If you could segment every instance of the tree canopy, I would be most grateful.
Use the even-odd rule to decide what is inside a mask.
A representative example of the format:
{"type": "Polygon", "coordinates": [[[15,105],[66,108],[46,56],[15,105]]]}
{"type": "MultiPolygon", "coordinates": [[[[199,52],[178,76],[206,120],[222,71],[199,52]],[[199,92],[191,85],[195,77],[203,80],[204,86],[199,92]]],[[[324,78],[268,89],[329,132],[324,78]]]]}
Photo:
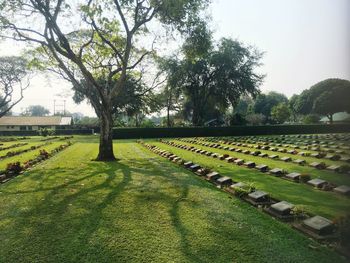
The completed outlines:
{"type": "MultiPolygon", "coordinates": [[[[230,106],[234,106],[238,101],[241,95],[250,95],[255,96],[259,92],[258,88],[262,82],[264,76],[255,72],[256,68],[260,65],[260,61],[262,54],[255,49],[245,46],[241,43],[230,39],[224,38],[215,44],[207,45],[207,51],[201,49],[199,52],[192,49],[190,53],[186,48],[188,46],[183,47],[184,57],[180,59],[176,58],[171,58],[165,61],[164,65],[168,75],[168,85],[175,89],[180,89],[184,97],[183,114],[188,119],[196,126],[202,125],[212,118],[216,118],[230,106]]],[[[207,37],[211,36],[208,32],[207,37]]]]}
{"type": "Polygon", "coordinates": [[[159,32],[153,41],[146,41],[153,36],[148,24],[152,21],[162,26],[168,31],[176,30],[186,37],[195,35],[200,32],[197,28],[206,24],[201,19],[200,12],[208,5],[209,1],[199,0],[162,0],[158,1],[128,0],[105,0],[77,1],[55,0],[50,1],[38,0],[0,0],[0,30],[2,36],[38,45],[31,65],[40,69],[47,69],[60,75],[72,83],[73,89],[85,96],[93,107],[100,120],[101,129],[100,146],[97,160],[114,160],[112,141],[113,116],[112,112],[113,102],[125,90],[128,76],[132,76],[134,71],[138,72],[142,71],[142,64],[155,53],[153,47],[158,44],[159,32]]]}
{"type": "Polygon", "coordinates": [[[23,99],[23,92],[25,88],[27,88],[29,82],[25,78],[28,74],[27,65],[27,61],[21,57],[17,57],[13,56],[12,57],[6,56],[8,57],[0,57],[0,117],[5,115],[17,104],[23,99]],[[17,96],[15,95],[17,90],[17,96]]]}
{"type": "Polygon", "coordinates": [[[20,115],[27,116],[45,116],[49,114],[51,112],[48,109],[40,105],[32,105],[28,107],[27,107],[23,113],[20,115]]]}

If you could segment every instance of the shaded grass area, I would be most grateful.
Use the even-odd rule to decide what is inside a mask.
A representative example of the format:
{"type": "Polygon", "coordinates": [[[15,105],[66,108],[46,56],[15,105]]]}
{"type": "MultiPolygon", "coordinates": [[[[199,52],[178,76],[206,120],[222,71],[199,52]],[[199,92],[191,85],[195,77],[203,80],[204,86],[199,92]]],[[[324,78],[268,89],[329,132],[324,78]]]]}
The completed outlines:
{"type": "MultiPolygon", "coordinates": [[[[253,155],[234,152],[227,150],[219,149],[181,141],[174,140],[170,140],[181,144],[193,146],[209,151],[218,153],[223,154],[228,154],[231,156],[247,160],[256,162],[256,164],[263,164],[267,165],[271,168],[280,168],[285,170],[289,172],[289,173],[294,172],[304,173],[308,174],[313,178],[320,178],[329,182],[334,183],[338,185],[346,185],[350,186],[350,177],[346,174],[341,174],[331,171],[323,170],[319,170],[312,167],[306,165],[302,166],[291,162],[285,162],[278,160],[271,159],[267,157],[251,156],[253,155]]],[[[283,153],[278,153],[274,152],[274,154],[279,155],[279,157],[288,156],[283,153]]],[[[252,151],[257,149],[245,147],[252,151]]],[[[258,151],[265,152],[263,149],[258,151]]],[[[245,148],[243,147],[236,147],[237,148],[245,148]]],[[[317,162],[321,162],[319,159],[317,162]]]]}
{"type": "Polygon", "coordinates": [[[340,256],[310,240],[281,223],[235,198],[231,198],[225,193],[181,168],[149,152],[140,146],[129,141],[115,143],[116,156],[122,161],[105,163],[89,161],[97,155],[97,145],[91,138],[79,142],[28,172],[0,186],[0,237],[1,243],[0,262],[44,262],[257,262],[303,262],[346,262],[340,256]],[[310,244],[317,249],[310,249],[310,244]]]}
{"type": "MultiPolygon", "coordinates": [[[[150,142],[154,145],[158,146],[163,149],[168,150],[187,160],[190,160],[206,167],[209,167],[219,172],[223,175],[231,177],[233,180],[243,182],[254,183],[255,187],[259,189],[267,192],[273,197],[290,202],[296,205],[301,205],[305,207],[306,211],[320,215],[332,219],[349,213],[350,209],[350,205],[349,198],[333,192],[327,192],[316,189],[304,184],[300,184],[265,174],[253,169],[247,168],[223,161],[188,151],[173,147],[157,142],[150,142]]],[[[200,147],[204,149],[208,147],[200,147]]]]}

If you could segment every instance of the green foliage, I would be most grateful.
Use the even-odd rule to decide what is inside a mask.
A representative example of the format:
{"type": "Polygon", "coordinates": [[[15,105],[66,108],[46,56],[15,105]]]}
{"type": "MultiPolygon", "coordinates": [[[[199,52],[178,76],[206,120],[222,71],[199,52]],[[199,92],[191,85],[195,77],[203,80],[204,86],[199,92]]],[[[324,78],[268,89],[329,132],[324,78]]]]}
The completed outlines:
{"type": "Polygon", "coordinates": [[[55,130],[54,129],[46,128],[41,128],[38,130],[38,134],[41,136],[45,137],[50,136],[55,134],[55,130]]]}
{"type": "Polygon", "coordinates": [[[261,113],[250,113],[252,114],[248,114],[245,118],[247,122],[251,125],[260,125],[264,124],[266,120],[266,116],[261,113]]]}
{"type": "Polygon", "coordinates": [[[279,104],[285,104],[289,103],[287,97],[283,94],[275,92],[270,92],[267,94],[262,94],[258,95],[255,101],[253,109],[255,113],[259,113],[264,115],[267,119],[269,121],[271,116],[271,112],[273,107],[278,105],[279,104]]]}
{"type": "Polygon", "coordinates": [[[314,124],[319,123],[321,118],[320,117],[319,115],[315,114],[309,114],[303,117],[303,123],[306,124],[314,124]]]}
{"type": "Polygon", "coordinates": [[[295,103],[296,107],[296,111],[301,114],[305,114],[316,113],[326,115],[332,115],[337,112],[345,111],[349,111],[350,107],[348,98],[350,93],[350,81],[341,79],[326,79],[326,80],[319,82],[311,87],[311,88],[302,92],[295,103]]]}
{"type": "Polygon", "coordinates": [[[32,105],[28,107],[20,114],[23,116],[45,116],[49,114],[50,112],[49,110],[44,107],[40,105],[32,105]]]}
{"type": "Polygon", "coordinates": [[[256,69],[260,65],[261,53],[251,47],[244,46],[242,43],[229,39],[223,38],[217,43],[209,48],[208,52],[200,52],[194,55],[195,51],[190,54],[184,49],[185,57],[181,60],[172,58],[166,60],[161,65],[168,75],[168,86],[175,88],[180,88],[184,98],[183,107],[183,115],[185,119],[191,120],[192,124],[196,126],[202,125],[207,121],[213,119],[217,119],[224,114],[227,108],[236,104],[241,96],[248,94],[255,96],[258,92],[258,88],[265,76],[254,73],[256,69]]]}
{"type": "MultiPolygon", "coordinates": [[[[23,98],[23,90],[28,86],[23,81],[26,76],[29,72],[27,66],[27,60],[22,57],[10,56],[6,56],[4,57],[0,57],[0,117],[7,115],[16,104],[20,102],[23,98]]],[[[1,18],[0,20],[0,31],[1,29],[1,18]]],[[[1,8],[1,1],[0,6],[1,8]]]]}
{"type": "Polygon", "coordinates": [[[291,113],[289,108],[287,104],[283,103],[280,103],[272,108],[271,111],[271,118],[277,122],[277,123],[281,124],[287,121],[290,117],[291,113]]]}

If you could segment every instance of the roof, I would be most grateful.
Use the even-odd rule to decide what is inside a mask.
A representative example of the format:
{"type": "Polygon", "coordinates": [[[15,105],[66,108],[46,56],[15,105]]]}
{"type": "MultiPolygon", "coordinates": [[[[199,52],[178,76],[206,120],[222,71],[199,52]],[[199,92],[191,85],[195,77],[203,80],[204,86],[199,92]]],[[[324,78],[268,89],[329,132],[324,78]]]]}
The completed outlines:
{"type": "Polygon", "coordinates": [[[5,116],[0,118],[0,126],[27,126],[36,125],[41,126],[66,125],[70,125],[72,121],[72,117],[50,116],[35,117],[33,116],[5,116]]]}

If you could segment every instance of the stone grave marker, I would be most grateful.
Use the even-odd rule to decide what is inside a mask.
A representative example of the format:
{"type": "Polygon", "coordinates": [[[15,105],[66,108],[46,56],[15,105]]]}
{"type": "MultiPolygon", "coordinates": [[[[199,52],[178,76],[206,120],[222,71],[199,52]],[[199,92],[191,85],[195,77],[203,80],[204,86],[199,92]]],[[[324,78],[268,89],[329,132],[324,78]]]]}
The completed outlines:
{"type": "Polygon", "coordinates": [[[271,174],[275,176],[279,176],[283,175],[284,172],[283,169],[277,168],[275,168],[269,171],[270,173],[271,174]]]}
{"type": "Polygon", "coordinates": [[[234,161],[236,159],[232,157],[228,157],[224,159],[226,160],[226,161],[230,163],[234,161]]]}
{"type": "Polygon", "coordinates": [[[306,227],[306,228],[319,235],[325,235],[330,234],[332,233],[334,229],[334,225],[332,221],[320,216],[317,216],[316,214],[316,216],[309,218],[303,221],[302,225],[306,227]]]}
{"type": "Polygon", "coordinates": [[[310,166],[318,169],[324,169],[325,168],[325,164],[323,163],[314,162],[310,164],[310,166]]]}
{"type": "Polygon", "coordinates": [[[267,156],[271,159],[276,159],[280,157],[277,155],[269,155],[271,156],[267,156]]]}
{"type": "Polygon", "coordinates": [[[262,172],[267,172],[268,170],[268,166],[263,164],[256,166],[255,168],[262,172]]]}
{"type": "Polygon", "coordinates": [[[201,167],[201,166],[197,164],[194,164],[190,166],[189,169],[193,172],[194,172],[200,169],[201,167]]]}
{"type": "Polygon", "coordinates": [[[302,165],[306,164],[306,161],[301,159],[297,159],[293,161],[293,162],[297,164],[302,165]]]}
{"type": "Polygon", "coordinates": [[[187,161],[189,162],[184,163],[184,167],[188,168],[193,165],[193,162],[191,161],[187,161]]]}
{"type": "Polygon", "coordinates": [[[340,172],[341,167],[338,165],[333,165],[326,167],[326,169],[332,171],[336,172],[340,172]]]}
{"type": "Polygon", "coordinates": [[[244,162],[244,160],[242,159],[238,159],[234,160],[234,163],[238,165],[242,165],[244,162]]]}
{"type": "Polygon", "coordinates": [[[339,186],[333,189],[333,191],[337,192],[338,193],[346,195],[350,195],[350,187],[345,185],[340,185],[342,186],[339,186]]]}
{"type": "Polygon", "coordinates": [[[294,206],[294,205],[285,201],[281,201],[277,203],[276,203],[270,206],[271,210],[280,215],[289,215],[294,206]]]}
{"type": "Polygon", "coordinates": [[[222,176],[218,173],[216,172],[212,172],[206,175],[207,179],[209,179],[211,181],[216,181],[217,179],[221,177],[222,176]]]}
{"type": "Polygon", "coordinates": [[[291,172],[293,173],[290,173],[284,176],[287,178],[294,181],[299,181],[301,174],[296,172],[291,172]]]}
{"type": "Polygon", "coordinates": [[[262,157],[267,157],[269,155],[265,153],[262,153],[257,156],[262,157]]]}
{"type": "Polygon", "coordinates": [[[245,166],[249,168],[254,168],[255,166],[255,162],[249,161],[248,161],[244,163],[244,167],[245,166]]]}
{"type": "Polygon", "coordinates": [[[223,187],[224,186],[230,186],[232,183],[232,179],[226,176],[222,177],[221,177],[216,180],[216,183],[221,186],[223,187]]]}
{"type": "Polygon", "coordinates": [[[268,201],[268,194],[262,191],[258,190],[248,194],[248,198],[255,202],[264,202],[268,201]]]}
{"type": "Polygon", "coordinates": [[[279,159],[285,162],[290,162],[292,159],[290,157],[286,156],[283,157],[279,159]]]}
{"type": "Polygon", "coordinates": [[[317,178],[313,179],[312,179],[308,181],[307,182],[307,183],[315,187],[320,188],[324,185],[328,183],[324,180],[317,178]]]}

